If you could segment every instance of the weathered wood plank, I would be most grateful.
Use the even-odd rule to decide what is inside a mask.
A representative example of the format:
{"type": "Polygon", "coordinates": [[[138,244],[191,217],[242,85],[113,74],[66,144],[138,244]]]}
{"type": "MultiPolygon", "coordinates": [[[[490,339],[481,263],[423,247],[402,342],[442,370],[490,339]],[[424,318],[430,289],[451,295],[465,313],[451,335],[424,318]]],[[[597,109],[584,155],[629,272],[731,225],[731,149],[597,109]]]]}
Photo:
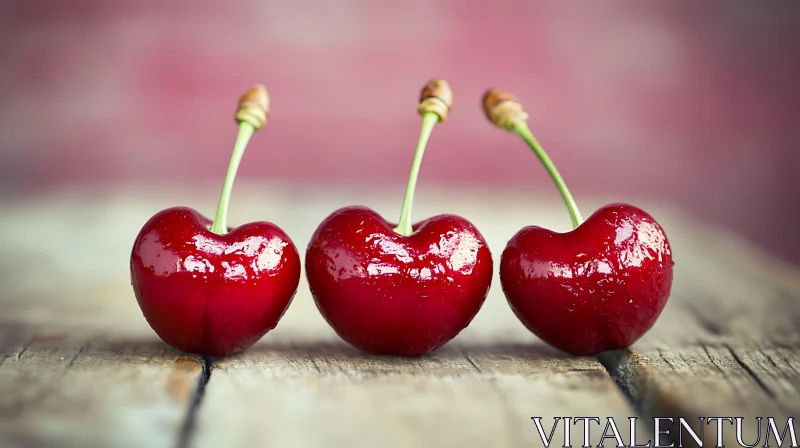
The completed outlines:
{"type": "MultiPolygon", "coordinates": [[[[303,293],[278,329],[245,354],[219,361],[213,371],[198,418],[197,447],[210,447],[228,443],[232,446],[356,447],[541,446],[541,442],[530,417],[541,416],[547,428],[555,416],[592,415],[625,417],[633,412],[602,366],[592,358],[568,357],[534,340],[515,322],[499,296],[492,296],[483,311],[488,314],[474,325],[485,331],[464,334],[432,355],[420,358],[375,357],[359,351],[338,340],[319,318],[309,295],[303,293]]],[[[576,431],[572,440],[579,445],[582,435],[576,431]]]]}
{"type": "MultiPolygon", "coordinates": [[[[6,356],[0,368],[0,446],[48,446],[83,447],[102,446],[137,447],[141,446],[170,447],[175,445],[189,403],[197,385],[201,368],[198,359],[175,352],[156,339],[148,337],[138,340],[90,334],[77,330],[58,332],[23,329],[27,334],[24,343],[6,345],[6,356]]],[[[20,328],[13,331],[20,335],[20,328]]]]}
{"type": "MultiPolygon", "coordinates": [[[[727,416],[743,417],[755,441],[756,417],[775,417],[782,431],[787,417],[800,414],[800,325],[800,277],[794,269],[717,229],[711,229],[682,216],[668,227],[676,256],[675,288],[668,307],[653,330],[629,350],[601,354],[600,358],[619,382],[634,399],[637,409],[646,416],[682,416],[696,421],[700,417],[727,416]]],[[[734,425],[724,424],[723,438],[733,444],[735,433],[734,425]]],[[[706,440],[716,440],[716,424],[703,425],[706,440]]]]}
{"type": "Polygon", "coordinates": [[[198,358],[180,353],[164,345],[146,324],[131,293],[127,271],[127,253],[132,240],[129,232],[138,224],[128,223],[124,215],[106,215],[103,200],[84,208],[78,205],[81,194],[70,200],[39,198],[30,203],[4,205],[0,222],[14,229],[13,235],[0,238],[2,293],[0,297],[0,447],[175,447],[202,372],[198,358]]]}

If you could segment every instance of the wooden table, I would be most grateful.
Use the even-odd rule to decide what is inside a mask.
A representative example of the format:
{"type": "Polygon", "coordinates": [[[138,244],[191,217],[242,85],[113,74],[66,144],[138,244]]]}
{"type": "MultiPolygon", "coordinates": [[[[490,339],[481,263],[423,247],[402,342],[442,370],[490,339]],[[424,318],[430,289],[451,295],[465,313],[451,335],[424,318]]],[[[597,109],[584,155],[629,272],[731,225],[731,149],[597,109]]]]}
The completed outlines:
{"type": "MultiPolygon", "coordinates": [[[[597,358],[568,356],[543,344],[520,325],[508,308],[496,277],[487,303],[469,328],[439,351],[418,359],[375,357],[357,351],[339,340],[318,314],[303,279],[294,302],[277,328],[246,353],[224,359],[205,359],[175,351],[161,342],[143,320],[128,283],[128,253],[138,229],[155,210],[184,203],[212,216],[217,194],[214,186],[165,186],[165,195],[156,186],[107,190],[67,189],[54,194],[1,200],[0,262],[0,446],[135,447],[321,447],[515,447],[543,445],[530,417],[541,416],[548,432],[556,417],[615,417],[627,444],[628,416],[696,418],[706,416],[774,417],[781,426],[800,409],[800,273],[721,229],[710,227],[669,207],[641,203],[664,225],[672,241],[677,262],[673,295],[656,327],[629,350],[604,353],[597,358]]],[[[301,251],[320,220],[338,206],[361,203],[392,217],[398,212],[402,192],[365,189],[296,188],[241,183],[235,188],[230,223],[268,218],[286,229],[301,251]]],[[[479,191],[445,191],[422,185],[414,214],[419,218],[446,211],[465,215],[482,230],[497,260],[507,240],[522,226],[534,223],[565,231],[570,222],[562,205],[529,195],[479,191]]],[[[582,430],[577,425],[571,432],[572,446],[581,446],[582,430]]],[[[716,428],[703,425],[706,437],[713,441],[716,428]]],[[[586,212],[602,202],[582,200],[586,212]]],[[[733,429],[726,427],[725,436],[734,447],[733,429]]],[[[559,429],[554,446],[563,445],[559,429]]],[[[640,443],[653,436],[642,431],[640,443]]]]}

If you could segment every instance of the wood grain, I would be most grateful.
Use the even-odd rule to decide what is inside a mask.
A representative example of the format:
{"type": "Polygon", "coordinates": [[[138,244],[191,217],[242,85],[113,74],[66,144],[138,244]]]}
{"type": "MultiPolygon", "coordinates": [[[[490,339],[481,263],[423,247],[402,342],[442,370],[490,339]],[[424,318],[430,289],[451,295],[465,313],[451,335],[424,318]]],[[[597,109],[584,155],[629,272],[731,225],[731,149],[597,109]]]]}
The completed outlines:
{"type": "MultiPolygon", "coordinates": [[[[355,350],[337,338],[319,317],[308,293],[303,293],[293,305],[292,312],[276,331],[247,353],[216,363],[198,418],[197,447],[212,447],[228,442],[235,446],[356,447],[383,446],[389,447],[486,446],[500,447],[541,445],[531,416],[541,416],[546,427],[552,425],[552,417],[590,414],[623,418],[633,412],[602,366],[594,358],[566,356],[536,341],[515,321],[501,295],[493,294],[483,309],[481,319],[450,344],[431,355],[419,358],[374,357],[355,350]]],[[[579,445],[581,434],[574,433],[572,439],[579,445]]]]}
{"type": "Polygon", "coordinates": [[[148,337],[140,340],[122,339],[74,330],[55,332],[11,327],[4,324],[3,331],[25,336],[16,342],[3,344],[0,376],[0,446],[49,446],[82,447],[106,446],[137,447],[144,446],[173,447],[197,384],[201,367],[197,359],[176,353],[156,339],[148,337]]]}
{"type": "MultiPolygon", "coordinates": [[[[668,306],[654,329],[630,349],[602,354],[600,358],[618,382],[634,400],[634,406],[645,416],[682,416],[694,420],[693,428],[700,429],[699,417],[736,416],[745,417],[745,428],[755,441],[756,417],[775,417],[782,430],[787,418],[800,414],[800,324],[800,277],[794,269],[718,229],[708,228],[687,218],[676,217],[671,236],[677,258],[674,290],[668,306]]],[[[705,440],[716,440],[716,423],[702,425],[705,440]]],[[[723,436],[727,443],[735,443],[734,425],[724,424],[723,436]]],[[[671,425],[673,436],[677,425],[671,425]]]]}

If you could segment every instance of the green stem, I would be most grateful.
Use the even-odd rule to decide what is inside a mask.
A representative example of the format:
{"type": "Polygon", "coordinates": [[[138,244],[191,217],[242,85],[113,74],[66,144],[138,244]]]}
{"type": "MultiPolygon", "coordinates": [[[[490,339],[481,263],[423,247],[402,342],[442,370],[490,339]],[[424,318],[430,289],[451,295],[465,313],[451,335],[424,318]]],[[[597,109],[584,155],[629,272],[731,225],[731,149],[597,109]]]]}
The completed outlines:
{"type": "Polygon", "coordinates": [[[233,152],[225,178],[214,220],[210,228],[211,232],[222,235],[226,233],[228,229],[226,223],[229,201],[234,180],[247,145],[255,130],[252,124],[242,120],[239,125],[239,132],[234,147],[233,152]]]}
{"type": "Polygon", "coordinates": [[[416,149],[401,211],[400,219],[398,225],[393,231],[405,236],[410,236],[413,232],[411,221],[411,213],[415,189],[423,155],[428,141],[434,127],[439,122],[439,115],[433,112],[426,112],[422,118],[422,124],[418,143],[416,149]]]}
{"type": "Polygon", "coordinates": [[[535,137],[533,136],[525,122],[519,122],[513,125],[511,130],[522,138],[530,147],[542,163],[554,182],[566,204],[571,217],[572,223],[574,228],[578,227],[583,221],[583,219],[573,198],[563,179],[553,163],[535,137]]]}

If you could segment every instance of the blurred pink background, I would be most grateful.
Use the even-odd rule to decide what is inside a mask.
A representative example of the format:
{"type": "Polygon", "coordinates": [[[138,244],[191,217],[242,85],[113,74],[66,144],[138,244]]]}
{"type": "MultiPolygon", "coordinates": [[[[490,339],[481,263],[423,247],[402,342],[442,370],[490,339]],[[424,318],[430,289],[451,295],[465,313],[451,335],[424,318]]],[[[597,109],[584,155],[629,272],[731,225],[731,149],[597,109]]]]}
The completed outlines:
{"type": "Polygon", "coordinates": [[[796,235],[800,131],[800,2],[583,2],[479,1],[251,0],[237,2],[187,1],[17,1],[0,2],[0,186],[5,194],[54,189],[67,184],[161,181],[221,182],[236,131],[231,117],[238,96],[253,83],[265,83],[272,94],[272,117],[264,133],[256,135],[239,175],[305,184],[322,182],[405,183],[420,122],[415,110],[419,88],[431,77],[446,77],[456,91],[452,118],[435,130],[422,170],[422,181],[557,192],[533,157],[519,140],[489,126],[478,107],[486,87],[507,89],[521,98],[531,116],[531,127],[557,164],[577,196],[611,195],[622,201],[646,198],[675,202],[705,218],[726,225],[784,257],[800,262],[800,239],[796,235]]]}

